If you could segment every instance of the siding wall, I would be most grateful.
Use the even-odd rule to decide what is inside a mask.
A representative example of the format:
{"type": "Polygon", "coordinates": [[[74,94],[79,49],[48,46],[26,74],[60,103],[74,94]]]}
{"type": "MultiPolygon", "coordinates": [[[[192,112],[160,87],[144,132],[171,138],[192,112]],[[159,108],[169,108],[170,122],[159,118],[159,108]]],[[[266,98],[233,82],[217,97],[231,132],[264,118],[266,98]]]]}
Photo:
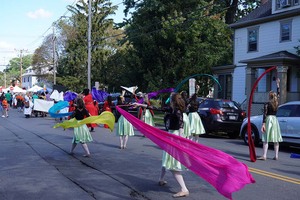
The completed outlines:
{"type": "Polygon", "coordinates": [[[292,19],[292,36],[291,41],[285,42],[280,42],[280,21],[268,22],[254,27],[259,27],[258,40],[258,52],[248,52],[248,28],[253,28],[251,27],[245,28],[235,29],[234,48],[234,65],[238,66],[234,69],[233,81],[233,100],[238,102],[242,102],[246,97],[245,91],[246,83],[246,66],[244,63],[240,63],[241,60],[245,60],[254,58],[270,54],[281,51],[288,51],[292,53],[296,54],[296,50],[294,47],[300,45],[299,38],[300,40],[300,16],[299,16],[288,19],[292,19]]]}

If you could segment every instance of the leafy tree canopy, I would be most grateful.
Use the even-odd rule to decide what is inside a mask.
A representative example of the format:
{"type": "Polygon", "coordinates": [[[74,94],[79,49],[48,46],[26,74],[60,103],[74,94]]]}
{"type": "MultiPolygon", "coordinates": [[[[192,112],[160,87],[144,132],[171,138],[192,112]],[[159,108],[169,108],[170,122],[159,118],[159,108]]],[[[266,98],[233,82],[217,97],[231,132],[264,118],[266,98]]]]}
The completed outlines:
{"type": "Polygon", "coordinates": [[[212,66],[230,63],[232,55],[231,38],[231,32],[225,23],[221,19],[224,14],[216,11],[210,2],[203,1],[189,0],[185,1],[177,0],[173,1],[161,0],[145,0],[135,5],[136,10],[132,14],[132,18],[126,30],[127,40],[131,46],[127,51],[128,58],[139,58],[134,60],[127,60],[126,67],[132,73],[132,77],[137,83],[142,90],[151,91],[165,87],[174,87],[184,78],[193,74],[202,73],[210,73],[212,66]]]}
{"type": "Polygon", "coordinates": [[[14,85],[16,81],[21,81],[21,65],[22,67],[22,73],[26,72],[24,70],[30,66],[32,62],[32,55],[30,54],[28,55],[22,56],[22,63],[21,61],[21,57],[12,58],[9,62],[9,64],[6,69],[4,69],[5,74],[6,72],[6,79],[8,84],[12,84],[14,85]]]}

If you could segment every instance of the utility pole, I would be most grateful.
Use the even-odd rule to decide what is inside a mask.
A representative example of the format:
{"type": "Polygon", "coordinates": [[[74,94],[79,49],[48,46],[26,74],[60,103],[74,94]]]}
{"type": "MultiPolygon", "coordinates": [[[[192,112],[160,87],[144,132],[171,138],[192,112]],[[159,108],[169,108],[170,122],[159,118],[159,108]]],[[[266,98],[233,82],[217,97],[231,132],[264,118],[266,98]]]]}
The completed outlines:
{"type": "Polygon", "coordinates": [[[92,16],[91,9],[91,1],[93,0],[88,0],[88,29],[88,62],[87,60],[88,68],[88,89],[91,90],[91,14],[92,16]]]}
{"type": "Polygon", "coordinates": [[[23,61],[23,55],[24,51],[27,52],[28,50],[23,49],[19,50],[15,49],[15,50],[20,52],[20,87],[22,87],[22,71],[23,65],[22,67],[23,61]]]}
{"type": "Polygon", "coordinates": [[[53,73],[54,77],[53,84],[56,85],[56,55],[55,57],[56,49],[56,44],[55,29],[55,24],[53,24],[53,39],[52,37],[53,45],[53,73]]]}
{"type": "Polygon", "coordinates": [[[6,88],[7,87],[6,78],[6,72],[4,72],[4,87],[6,88]]]}

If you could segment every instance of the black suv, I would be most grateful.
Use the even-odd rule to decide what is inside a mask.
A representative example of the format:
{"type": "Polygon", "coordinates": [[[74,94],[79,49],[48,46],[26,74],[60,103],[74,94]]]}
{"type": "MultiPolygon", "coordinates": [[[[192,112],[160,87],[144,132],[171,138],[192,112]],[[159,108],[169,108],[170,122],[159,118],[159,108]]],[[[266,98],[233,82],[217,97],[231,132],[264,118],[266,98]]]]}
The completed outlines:
{"type": "Polygon", "coordinates": [[[242,124],[243,120],[246,116],[246,113],[240,108],[239,104],[234,101],[222,99],[204,98],[198,98],[200,104],[198,111],[207,134],[215,132],[226,132],[230,138],[237,138],[239,135],[240,128],[242,124]]]}

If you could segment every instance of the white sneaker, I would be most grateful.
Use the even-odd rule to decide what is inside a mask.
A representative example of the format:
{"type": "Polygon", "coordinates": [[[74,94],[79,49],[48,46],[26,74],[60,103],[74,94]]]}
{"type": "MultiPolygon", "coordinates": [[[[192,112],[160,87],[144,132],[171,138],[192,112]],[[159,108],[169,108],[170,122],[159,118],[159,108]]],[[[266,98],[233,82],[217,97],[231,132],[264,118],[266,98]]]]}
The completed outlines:
{"type": "Polygon", "coordinates": [[[4,114],[3,116],[2,114],[2,118],[5,118],[4,114]]]}

